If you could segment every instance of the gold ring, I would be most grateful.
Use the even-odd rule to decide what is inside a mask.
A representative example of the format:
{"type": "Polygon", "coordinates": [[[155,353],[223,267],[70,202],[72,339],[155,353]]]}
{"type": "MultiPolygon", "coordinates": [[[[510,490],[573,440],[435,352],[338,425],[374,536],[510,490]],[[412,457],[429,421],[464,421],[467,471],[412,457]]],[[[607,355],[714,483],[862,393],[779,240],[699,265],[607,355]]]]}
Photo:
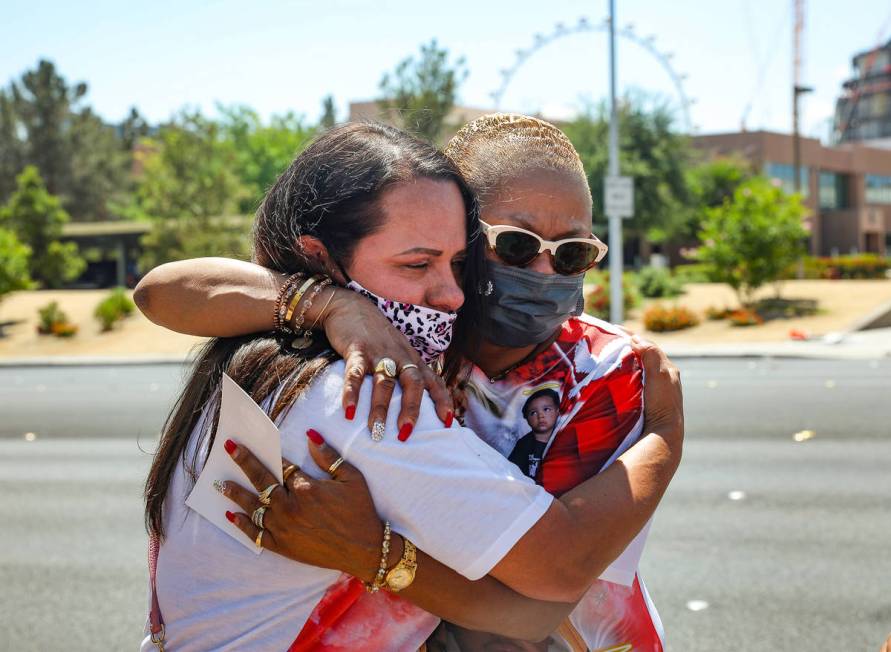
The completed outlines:
{"type": "Polygon", "coordinates": [[[255,540],[255,544],[257,548],[262,548],[262,538],[265,531],[264,529],[260,529],[260,530],[255,540]]]}
{"type": "Polygon", "coordinates": [[[297,466],[292,464],[284,469],[283,472],[283,482],[287,480],[290,475],[297,469],[297,466]]]}
{"type": "Polygon", "coordinates": [[[407,370],[412,368],[415,369],[419,369],[418,365],[413,363],[409,363],[404,365],[403,365],[399,373],[401,374],[403,372],[407,370]]]}
{"type": "Polygon", "coordinates": [[[261,504],[268,506],[271,501],[271,495],[275,488],[279,486],[277,483],[269,486],[260,493],[258,495],[258,499],[261,504]]]}
{"type": "Polygon", "coordinates": [[[262,530],[264,527],[264,516],[268,508],[264,505],[255,510],[252,514],[251,519],[254,525],[262,530]]]}
{"type": "Polygon", "coordinates": [[[333,477],[334,474],[339,467],[344,461],[344,457],[339,457],[335,462],[331,464],[327,470],[328,474],[333,477]]]}
{"type": "Polygon", "coordinates": [[[384,357],[377,364],[375,368],[375,373],[380,373],[391,379],[395,379],[397,376],[397,367],[396,363],[392,358],[384,357]]]}

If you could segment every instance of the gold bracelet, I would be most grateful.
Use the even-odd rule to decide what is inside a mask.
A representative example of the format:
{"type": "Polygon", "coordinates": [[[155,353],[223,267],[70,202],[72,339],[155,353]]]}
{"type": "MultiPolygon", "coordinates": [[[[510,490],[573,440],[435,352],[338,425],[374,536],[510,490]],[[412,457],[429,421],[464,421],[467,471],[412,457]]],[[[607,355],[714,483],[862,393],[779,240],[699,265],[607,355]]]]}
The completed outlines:
{"type": "Polygon", "coordinates": [[[317,275],[313,275],[303,283],[297,292],[291,297],[286,313],[284,321],[285,325],[289,325],[295,309],[306,291],[310,287],[319,280],[317,275]]]}
{"type": "Polygon", "coordinates": [[[377,573],[372,583],[365,583],[366,590],[371,593],[377,593],[384,585],[387,572],[391,535],[391,526],[388,520],[384,522],[384,534],[382,544],[382,552],[380,565],[377,573]]]}

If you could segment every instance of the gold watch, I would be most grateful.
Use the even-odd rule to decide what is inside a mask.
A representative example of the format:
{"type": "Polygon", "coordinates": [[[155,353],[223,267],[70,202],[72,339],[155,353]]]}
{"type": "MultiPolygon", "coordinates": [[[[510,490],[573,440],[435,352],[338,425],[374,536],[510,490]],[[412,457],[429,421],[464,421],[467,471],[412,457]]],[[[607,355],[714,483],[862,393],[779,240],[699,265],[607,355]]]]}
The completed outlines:
{"type": "Polygon", "coordinates": [[[403,537],[404,547],[403,555],[398,564],[389,571],[385,578],[385,583],[388,590],[395,593],[407,588],[414,581],[417,568],[416,551],[416,547],[408,539],[403,537]]]}

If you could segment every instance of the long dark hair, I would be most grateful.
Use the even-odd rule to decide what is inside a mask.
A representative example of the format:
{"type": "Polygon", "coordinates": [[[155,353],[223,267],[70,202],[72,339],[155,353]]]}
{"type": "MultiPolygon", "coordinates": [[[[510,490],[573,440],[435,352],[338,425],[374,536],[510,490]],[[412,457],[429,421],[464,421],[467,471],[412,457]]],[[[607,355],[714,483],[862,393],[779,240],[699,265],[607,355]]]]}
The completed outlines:
{"type": "MultiPolygon", "coordinates": [[[[479,343],[474,336],[485,309],[479,290],[485,277],[483,238],[479,237],[478,209],[474,196],[452,162],[432,146],[392,127],[370,123],[349,123],[334,128],[319,136],[294,160],[269,191],[256,214],[253,230],[253,262],[287,274],[324,272],[318,262],[302,254],[297,239],[305,234],[318,238],[338,264],[348,267],[358,241],[376,231],[383,224],[378,202],[384,190],[395,184],[422,177],[456,183],[465,202],[468,248],[464,274],[465,301],[456,324],[455,341],[462,343],[447,355],[447,374],[457,374],[462,366],[462,352],[468,352],[479,343]]],[[[199,353],[186,387],[168,417],[145,485],[146,527],[151,534],[164,537],[163,510],[173,474],[181,458],[192,480],[198,475],[199,451],[213,444],[219,413],[221,375],[226,372],[259,404],[280,390],[269,412],[274,421],[335,357],[322,336],[308,350],[298,351],[289,346],[290,341],[273,332],[240,337],[211,339],[199,353]],[[190,435],[203,417],[192,457],[186,460],[190,435]]]]}

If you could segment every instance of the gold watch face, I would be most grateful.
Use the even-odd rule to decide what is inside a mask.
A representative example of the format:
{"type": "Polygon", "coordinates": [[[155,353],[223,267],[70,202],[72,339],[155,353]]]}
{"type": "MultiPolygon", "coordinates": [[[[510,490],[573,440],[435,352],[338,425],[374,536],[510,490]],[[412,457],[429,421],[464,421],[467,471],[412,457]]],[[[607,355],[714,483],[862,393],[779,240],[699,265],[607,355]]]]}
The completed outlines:
{"type": "Polygon", "coordinates": [[[386,579],[388,586],[393,590],[398,591],[403,589],[410,585],[413,581],[414,573],[407,569],[403,568],[396,568],[390,572],[386,579]]]}

